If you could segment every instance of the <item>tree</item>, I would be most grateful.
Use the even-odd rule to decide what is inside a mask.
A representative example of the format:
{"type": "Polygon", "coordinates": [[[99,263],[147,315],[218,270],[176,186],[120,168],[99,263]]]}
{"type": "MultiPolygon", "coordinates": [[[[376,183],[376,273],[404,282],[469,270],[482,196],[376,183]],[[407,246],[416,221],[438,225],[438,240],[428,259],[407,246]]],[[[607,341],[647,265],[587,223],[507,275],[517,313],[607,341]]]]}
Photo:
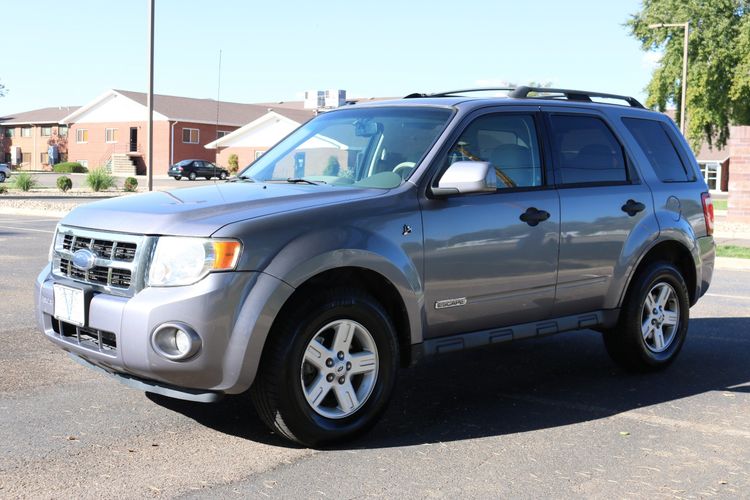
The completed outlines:
{"type": "Polygon", "coordinates": [[[644,0],[641,11],[631,16],[626,24],[632,36],[640,40],[642,49],[648,51],[663,50],[663,56],[648,85],[646,105],[664,112],[668,103],[673,103],[678,109],[676,121],[680,121],[683,51],[683,28],[649,28],[650,24],[690,22],[686,108],[686,136],[695,150],[703,140],[720,148],[726,146],[730,124],[750,124],[750,0],[644,0]]]}

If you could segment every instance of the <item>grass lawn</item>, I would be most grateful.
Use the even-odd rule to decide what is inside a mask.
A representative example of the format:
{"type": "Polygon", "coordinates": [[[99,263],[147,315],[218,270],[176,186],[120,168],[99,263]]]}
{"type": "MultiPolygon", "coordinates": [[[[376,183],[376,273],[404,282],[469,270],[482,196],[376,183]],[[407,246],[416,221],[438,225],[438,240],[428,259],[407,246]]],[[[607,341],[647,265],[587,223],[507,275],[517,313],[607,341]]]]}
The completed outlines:
{"type": "Polygon", "coordinates": [[[746,258],[750,259],[750,248],[732,245],[721,245],[717,247],[716,252],[717,256],[723,257],[746,258]]]}
{"type": "Polygon", "coordinates": [[[713,205],[715,210],[727,210],[727,200],[725,199],[723,200],[713,200],[713,205]]]}

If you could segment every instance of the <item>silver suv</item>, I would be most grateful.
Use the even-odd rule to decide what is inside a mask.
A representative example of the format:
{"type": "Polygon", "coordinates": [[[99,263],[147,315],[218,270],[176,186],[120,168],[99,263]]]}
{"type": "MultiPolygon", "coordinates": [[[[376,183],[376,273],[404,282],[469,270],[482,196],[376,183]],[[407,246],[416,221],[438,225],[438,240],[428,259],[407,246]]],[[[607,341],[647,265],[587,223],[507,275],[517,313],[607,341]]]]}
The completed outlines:
{"type": "Polygon", "coordinates": [[[686,338],[690,307],[708,290],[714,266],[713,207],[689,146],[669,118],[647,110],[632,98],[591,92],[520,87],[501,98],[468,97],[468,90],[349,106],[315,116],[227,183],[106,200],[78,207],[59,223],[50,252],[50,261],[36,281],[38,323],[46,336],[80,362],[148,392],[208,403],[228,394],[251,393],[260,417],[279,434],[309,446],[350,438],[374,424],[386,406],[399,369],[425,356],[587,328],[600,331],[612,359],[626,369],[646,371],[664,368],[675,359],[686,338]]]}

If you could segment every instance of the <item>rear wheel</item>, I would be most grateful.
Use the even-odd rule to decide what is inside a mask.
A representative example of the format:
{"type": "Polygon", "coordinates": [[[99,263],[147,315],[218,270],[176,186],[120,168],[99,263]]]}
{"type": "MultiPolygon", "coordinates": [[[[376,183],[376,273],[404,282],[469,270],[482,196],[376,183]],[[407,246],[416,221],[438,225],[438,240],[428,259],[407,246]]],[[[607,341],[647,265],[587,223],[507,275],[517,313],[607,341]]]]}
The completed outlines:
{"type": "Polygon", "coordinates": [[[6,178],[6,174],[4,172],[0,172],[0,182],[4,182],[6,178]]]}
{"type": "Polygon", "coordinates": [[[384,410],[393,388],[398,364],[398,345],[394,328],[382,306],[370,296],[359,290],[342,288],[319,294],[318,298],[295,310],[274,329],[265,349],[258,374],[251,391],[258,414],[271,429],[292,440],[308,446],[322,445],[353,437],[369,429],[384,410]]]}
{"type": "Polygon", "coordinates": [[[617,328],[604,333],[605,346],[612,359],[626,369],[636,371],[650,371],[664,368],[674,361],[682,346],[686,337],[689,319],[689,300],[686,283],[678,270],[671,263],[657,262],[647,267],[635,277],[628,292],[617,328]]]}
{"type": "Polygon", "coordinates": [[[188,177],[190,181],[195,181],[197,177],[197,176],[195,172],[190,172],[188,176],[188,177]]]}

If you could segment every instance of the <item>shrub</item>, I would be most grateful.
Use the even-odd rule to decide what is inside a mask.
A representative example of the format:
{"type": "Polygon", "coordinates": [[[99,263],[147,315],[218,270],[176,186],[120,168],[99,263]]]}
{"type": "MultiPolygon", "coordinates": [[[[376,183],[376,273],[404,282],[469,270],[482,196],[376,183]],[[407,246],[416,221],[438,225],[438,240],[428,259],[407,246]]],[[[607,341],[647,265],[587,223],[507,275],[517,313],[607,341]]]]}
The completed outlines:
{"type": "Polygon", "coordinates": [[[81,164],[77,162],[63,162],[53,166],[53,171],[57,173],[86,173],[88,169],[81,164]]]}
{"type": "Polygon", "coordinates": [[[37,181],[32,175],[27,172],[20,172],[15,176],[14,183],[15,187],[22,191],[26,192],[37,186],[37,181]]]}
{"type": "Polygon", "coordinates": [[[2,185],[0,185],[0,194],[7,194],[8,190],[8,188],[6,186],[2,185]]]}
{"type": "Polygon", "coordinates": [[[86,177],[86,184],[95,192],[112,188],[116,186],[115,178],[104,169],[102,168],[91,170],[86,177]]]}
{"type": "Polygon", "coordinates": [[[129,192],[134,192],[136,191],[138,186],[138,182],[136,178],[132,177],[127,177],[124,182],[123,189],[124,191],[129,192]]]}
{"type": "Polygon", "coordinates": [[[234,174],[238,172],[239,166],[239,159],[237,154],[231,154],[228,158],[229,171],[234,174]]]}
{"type": "Polygon", "coordinates": [[[69,177],[65,176],[62,176],[57,179],[56,184],[59,189],[64,193],[71,189],[73,185],[72,181],[69,177]]]}
{"type": "Polygon", "coordinates": [[[334,156],[330,156],[328,160],[327,164],[323,172],[323,175],[330,176],[338,176],[340,169],[340,165],[338,159],[334,156]]]}

